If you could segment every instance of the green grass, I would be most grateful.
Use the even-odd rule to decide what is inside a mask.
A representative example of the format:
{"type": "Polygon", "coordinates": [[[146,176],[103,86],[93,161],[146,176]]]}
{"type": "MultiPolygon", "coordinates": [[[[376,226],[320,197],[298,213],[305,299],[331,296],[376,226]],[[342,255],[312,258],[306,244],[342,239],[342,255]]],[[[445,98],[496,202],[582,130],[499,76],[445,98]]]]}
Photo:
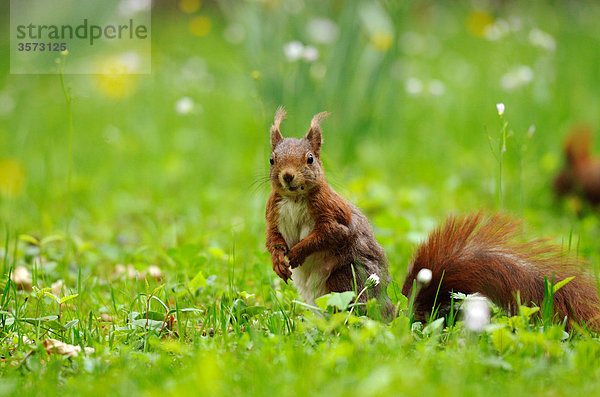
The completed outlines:
{"type": "MultiPolygon", "coordinates": [[[[324,164],[331,185],[365,211],[388,255],[393,279],[402,284],[413,247],[448,213],[502,210],[526,220],[526,236],[547,237],[593,264],[600,264],[598,214],[589,208],[578,218],[573,201],[555,201],[550,188],[552,176],[562,164],[561,147],[571,125],[584,122],[600,127],[600,49],[597,25],[600,9],[594,2],[508,2],[482,9],[491,20],[502,20],[513,29],[495,41],[478,36],[477,19],[486,18],[467,3],[382,1],[377,8],[367,2],[309,1],[295,11],[292,2],[207,2],[192,16],[163,1],[152,11],[153,73],[115,81],[126,95],[117,99],[100,88],[105,81],[98,76],[64,75],[68,104],[58,75],[9,75],[8,56],[0,64],[0,355],[0,395],[93,395],[182,394],[267,395],[282,394],[341,395],[537,395],[596,394],[600,386],[600,346],[596,336],[584,331],[563,340],[563,328],[558,322],[541,330],[528,312],[511,319],[496,311],[489,330],[477,335],[466,330],[461,319],[446,327],[411,325],[404,314],[388,325],[346,313],[316,317],[302,305],[294,287],[283,284],[273,272],[264,245],[264,209],[268,193],[269,126],[277,105],[285,104],[290,116],[282,125],[284,136],[304,135],[313,114],[326,109],[333,113],[324,124],[324,164]],[[333,20],[339,32],[334,42],[317,45],[319,60],[288,62],[282,47],[294,39],[310,45],[306,24],[318,16],[333,20]],[[46,354],[42,342],[49,337],[96,350],[93,354],[70,358],[46,354]],[[501,77],[522,65],[530,67],[533,80],[511,90],[502,87],[501,77]],[[30,269],[36,291],[20,291],[7,275],[19,265],[30,269]],[[198,14],[209,18],[213,29],[204,37],[191,36],[187,23],[198,14]],[[555,51],[531,44],[529,35],[537,27],[555,39],[555,51]],[[60,296],[78,295],[60,305],[44,292],[57,280],[65,281],[60,296]],[[174,106],[181,97],[190,97],[197,106],[191,114],[177,114],[174,106]],[[244,40],[234,45],[225,36],[242,26],[244,40]],[[154,264],[163,272],[161,279],[141,274],[154,264]],[[443,83],[441,96],[428,92],[435,79],[443,83]],[[130,264],[138,273],[118,273],[117,266],[130,264]],[[501,120],[495,108],[500,101],[507,107],[501,120]],[[9,179],[21,181],[8,190],[9,179]]],[[[10,47],[5,35],[0,48],[7,55],[10,47]]],[[[8,16],[8,3],[0,6],[8,16]]]]}

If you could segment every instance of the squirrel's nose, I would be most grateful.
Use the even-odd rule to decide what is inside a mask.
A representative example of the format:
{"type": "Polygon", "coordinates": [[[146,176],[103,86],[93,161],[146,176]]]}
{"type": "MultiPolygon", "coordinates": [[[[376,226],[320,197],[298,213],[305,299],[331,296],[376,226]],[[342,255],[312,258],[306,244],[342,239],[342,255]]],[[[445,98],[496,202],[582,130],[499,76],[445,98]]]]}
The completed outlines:
{"type": "Polygon", "coordinates": [[[289,173],[285,173],[283,176],[284,181],[289,184],[294,179],[294,175],[293,175],[289,173]]]}

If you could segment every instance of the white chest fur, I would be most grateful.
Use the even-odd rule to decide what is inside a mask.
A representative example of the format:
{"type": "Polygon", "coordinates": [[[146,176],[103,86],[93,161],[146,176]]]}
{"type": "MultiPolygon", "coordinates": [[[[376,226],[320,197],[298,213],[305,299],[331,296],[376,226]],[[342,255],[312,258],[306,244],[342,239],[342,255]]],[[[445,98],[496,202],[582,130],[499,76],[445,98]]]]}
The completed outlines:
{"type": "Polygon", "coordinates": [[[310,213],[309,214],[307,203],[302,200],[295,201],[284,197],[279,204],[279,217],[278,228],[285,240],[289,248],[293,247],[295,245],[310,234],[314,228],[315,224],[314,220],[310,213]]]}
{"type": "MultiPolygon", "coordinates": [[[[308,257],[302,265],[295,269],[292,269],[292,279],[294,284],[307,304],[315,305],[314,299],[328,293],[326,285],[326,281],[329,276],[331,266],[327,266],[324,262],[325,255],[321,252],[316,252],[308,257]]],[[[279,204],[278,230],[282,235],[290,249],[295,245],[305,238],[313,231],[315,224],[314,220],[308,209],[307,203],[302,200],[295,201],[284,197],[279,204]]]]}

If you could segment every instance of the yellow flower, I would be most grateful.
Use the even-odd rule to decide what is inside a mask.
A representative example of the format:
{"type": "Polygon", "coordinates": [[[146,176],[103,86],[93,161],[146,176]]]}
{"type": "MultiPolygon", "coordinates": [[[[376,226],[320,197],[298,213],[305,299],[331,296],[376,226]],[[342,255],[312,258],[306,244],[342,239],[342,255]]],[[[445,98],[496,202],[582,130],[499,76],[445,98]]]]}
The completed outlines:
{"type": "Polygon", "coordinates": [[[212,23],[209,18],[202,16],[198,16],[191,19],[189,23],[189,29],[190,33],[196,36],[201,36],[199,37],[205,36],[210,33],[212,27],[212,23]]]}
{"type": "Polygon", "coordinates": [[[201,1],[199,0],[179,0],[178,4],[181,11],[188,14],[191,14],[197,11],[201,6],[201,1]]]}
{"type": "Polygon", "coordinates": [[[132,94],[135,89],[136,78],[135,74],[137,58],[131,54],[125,54],[125,56],[117,57],[112,57],[100,64],[98,72],[95,77],[97,89],[103,94],[108,97],[117,99],[124,98],[132,94]]]}
{"type": "Polygon", "coordinates": [[[391,46],[393,42],[393,36],[390,32],[384,31],[380,31],[375,33],[371,37],[371,42],[376,49],[383,52],[387,51],[391,46]]]}
{"type": "Polygon", "coordinates": [[[490,14],[485,11],[481,10],[472,10],[469,14],[467,18],[467,28],[470,33],[477,37],[484,38],[485,36],[486,29],[494,23],[493,19],[490,14]]]}
{"type": "Polygon", "coordinates": [[[24,187],[26,179],[25,172],[18,160],[11,158],[0,159],[0,195],[7,197],[14,197],[21,193],[24,187]]]}

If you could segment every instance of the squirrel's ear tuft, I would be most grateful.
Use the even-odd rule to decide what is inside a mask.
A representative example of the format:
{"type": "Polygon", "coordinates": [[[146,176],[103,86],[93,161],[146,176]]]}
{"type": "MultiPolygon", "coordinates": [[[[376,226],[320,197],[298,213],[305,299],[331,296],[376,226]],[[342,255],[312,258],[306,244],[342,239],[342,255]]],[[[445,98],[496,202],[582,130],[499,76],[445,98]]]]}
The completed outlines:
{"type": "Polygon", "coordinates": [[[273,126],[272,124],[270,131],[270,136],[271,146],[274,151],[276,146],[280,144],[284,139],[280,131],[280,125],[282,121],[286,116],[286,112],[283,106],[279,106],[275,114],[273,126]]]}
{"type": "Polygon", "coordinates": [[[315,155],[320,158],[320,152],[321,146],[323,142],[322,137],[322,132],[320,126],[321,121],[330,115],[328,112],[320,112],[313,117],[310,128],[305,137],[309,142],[315,155]]]}

